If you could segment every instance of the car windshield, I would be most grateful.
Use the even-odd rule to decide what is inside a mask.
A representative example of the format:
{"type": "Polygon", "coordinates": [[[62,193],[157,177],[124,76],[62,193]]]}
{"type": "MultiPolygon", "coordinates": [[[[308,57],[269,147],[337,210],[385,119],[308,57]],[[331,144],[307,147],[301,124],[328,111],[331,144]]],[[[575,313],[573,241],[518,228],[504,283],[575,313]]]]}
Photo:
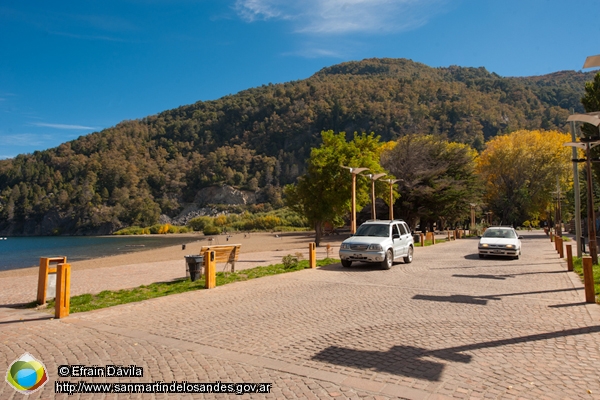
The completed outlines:
{"type": "Polygon", "coordinates": [[[389,225],[379,224],[362,224],[358,229],[355,234],[355,236],[366,236],[385,237],[389,237],[389,225]]]}
{"type": "Polygon", "coordinates": [[[515,238],[517,237],[514,230],[512,229],[487,229],[484,234],[483,237],[488,238],[515,238]]]}

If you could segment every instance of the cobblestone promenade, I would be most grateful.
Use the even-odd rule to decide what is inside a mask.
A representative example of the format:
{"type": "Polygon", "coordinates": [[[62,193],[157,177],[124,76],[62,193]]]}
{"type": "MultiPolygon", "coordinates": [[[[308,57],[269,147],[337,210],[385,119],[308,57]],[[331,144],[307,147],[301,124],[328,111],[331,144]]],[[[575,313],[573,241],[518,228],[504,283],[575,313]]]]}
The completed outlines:
{"type": "MultiPolygon", "coordinates": [[[[30,395],[29,399],[202,398],[242,398],[489,399],[600,399],[600,306],[585,304],[582,284],[576,274],[567,272],[546,235],[526,231],[520,260],[477,258],[477,239],[465,239],[416,250],[413,264],[397,263],[389,272],[366,266],[341,267],[337,265],[285,274],[86,313],[74,314],[62,320],[48,320],[44,314],[29,310],[0,310],[0,375],[5,378],[8,365],[26,351],[45,363],[51,381],[42,390],[30,395]],[[54,394],[56,379],[95,382],[269,382],[274,384],[270,394],[223,395],[178,395],[54,394]],[[57,371],[61,364],[105,365],[110,364],[136,365],[144,368],[144,378],[58,378],[57,371]]],[[[4,381],[0,385],[0,399],[23,399],[4,381]]],[[[0,279],[0,292],[12,290],[8,279],[0,279]]]]}

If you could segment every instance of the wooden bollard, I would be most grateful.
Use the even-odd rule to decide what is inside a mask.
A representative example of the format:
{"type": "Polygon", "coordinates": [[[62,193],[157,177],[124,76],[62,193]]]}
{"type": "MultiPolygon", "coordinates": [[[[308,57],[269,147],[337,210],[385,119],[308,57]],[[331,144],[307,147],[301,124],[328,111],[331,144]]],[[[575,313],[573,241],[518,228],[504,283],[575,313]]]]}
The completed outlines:
{"type": "Polygon", "coordinates": [[[583,256],[582,259],[584,278],[585,293],[586,303],[595,303],[595,292],[593,278],[593,273],[592,260],[590,256],[583,256]]]}
{"type": "Polygon", "coordinates": [[[41,305],[45,304],[47,296],[47,288],[49,279],[47,275],[57,273],[56,267],[51,265],[52,264],[67,263],[67,256],[60,256],[58,257],[41,257],[40,260],[38,281],[37,300],[37,304],[41,305]]]}
{"type": "Polygon", "coordinates": [[[563,241],[562,237],[558,237],[558,250],[559,256],[561,259],[564,258],[564,250],[563,241]]]}
{"type": "Polygon", "coordinates": [[[567,263],[568,271],[573,271],[573,266],[572,249],[572,245],[568,244],[566,245],[567,263]]]}
{"type": "Polygon", "coordinates": [[[309,267],[312,268],[316,268],[316,243],[312,242],[310,243],[309,244],[309,267]]]}
{"type": "Polygon", "coordinates": [[[550,241],[553,242],[554,242],[554,235],[551,231],[550,233],[550,241]]]}
{"type": "Polygon", "coordinates": [[[65,263],[61,263],[57,265],[56,297],[55,302],[55,318],[60,319],[68,316],[70,308],[70,279],[71,269],[70,264],[65,263]]]}
{"type": "Polygon", "coordinates": [[[420,246],[423,247],[425,246],[425,235],[422,233],[420,233],[420,246]]]}
{"type": "Polygon", "coordinates": [[[216,287],[216,268],[215,251],[207,250],[204,254],[205,279],[205,289],[211,289],[216,287]]]}
{"type": "Polygon", "coordinates": [[[451,241],[451,237],[450,230],[448,230],[447,233],[447,240],[450,241],[451,241]]]}

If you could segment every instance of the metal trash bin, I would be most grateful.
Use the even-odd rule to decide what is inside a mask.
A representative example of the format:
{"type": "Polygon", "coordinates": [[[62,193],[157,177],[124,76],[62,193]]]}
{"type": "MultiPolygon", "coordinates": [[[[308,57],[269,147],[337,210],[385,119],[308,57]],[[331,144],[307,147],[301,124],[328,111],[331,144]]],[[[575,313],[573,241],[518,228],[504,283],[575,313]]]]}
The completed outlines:
{"type": "Polygon", "coordinates": [[[186,277],[189,276],[192,282],[198,280],[202,274],[203,260],[203,255],[185,255],[186,265],[186,277]]]}

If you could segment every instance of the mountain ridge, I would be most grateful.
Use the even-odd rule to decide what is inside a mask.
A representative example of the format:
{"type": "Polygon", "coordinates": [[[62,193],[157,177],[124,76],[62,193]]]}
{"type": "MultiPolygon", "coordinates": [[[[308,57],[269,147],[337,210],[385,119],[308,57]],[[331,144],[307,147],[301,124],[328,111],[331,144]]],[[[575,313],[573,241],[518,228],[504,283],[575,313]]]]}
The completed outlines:
{"type": "Polygon", "coordinates": [[[593,79],[594,72],[561,71],[536,77],[504,78],[485,69],[455,66],[434,68],[405,59],[386,58],[347,62],[324,68],[306,79],[251,88],[212,101],[201,101],[135,120],[124,121],[114,126],[62,144],[54,148],[0,161],[0,234],[91,234],[111,231],[126,225],[151,225],[163,215],[174,216],[195,198],[198,191],[208,186],[226,185],[254,192],[258,203],[281,205],[281,187],[302,175],[311,148],[320,145],[320,131],[375,132],[386,142],[411,133],[434,134],[481,149],[488,138],[519,129],[564,129],[570,107],[583,112],[579,99],[583,95],[584,82],[593,79]],[[41,221],[52,221],[41,232],[41,221]]]}

